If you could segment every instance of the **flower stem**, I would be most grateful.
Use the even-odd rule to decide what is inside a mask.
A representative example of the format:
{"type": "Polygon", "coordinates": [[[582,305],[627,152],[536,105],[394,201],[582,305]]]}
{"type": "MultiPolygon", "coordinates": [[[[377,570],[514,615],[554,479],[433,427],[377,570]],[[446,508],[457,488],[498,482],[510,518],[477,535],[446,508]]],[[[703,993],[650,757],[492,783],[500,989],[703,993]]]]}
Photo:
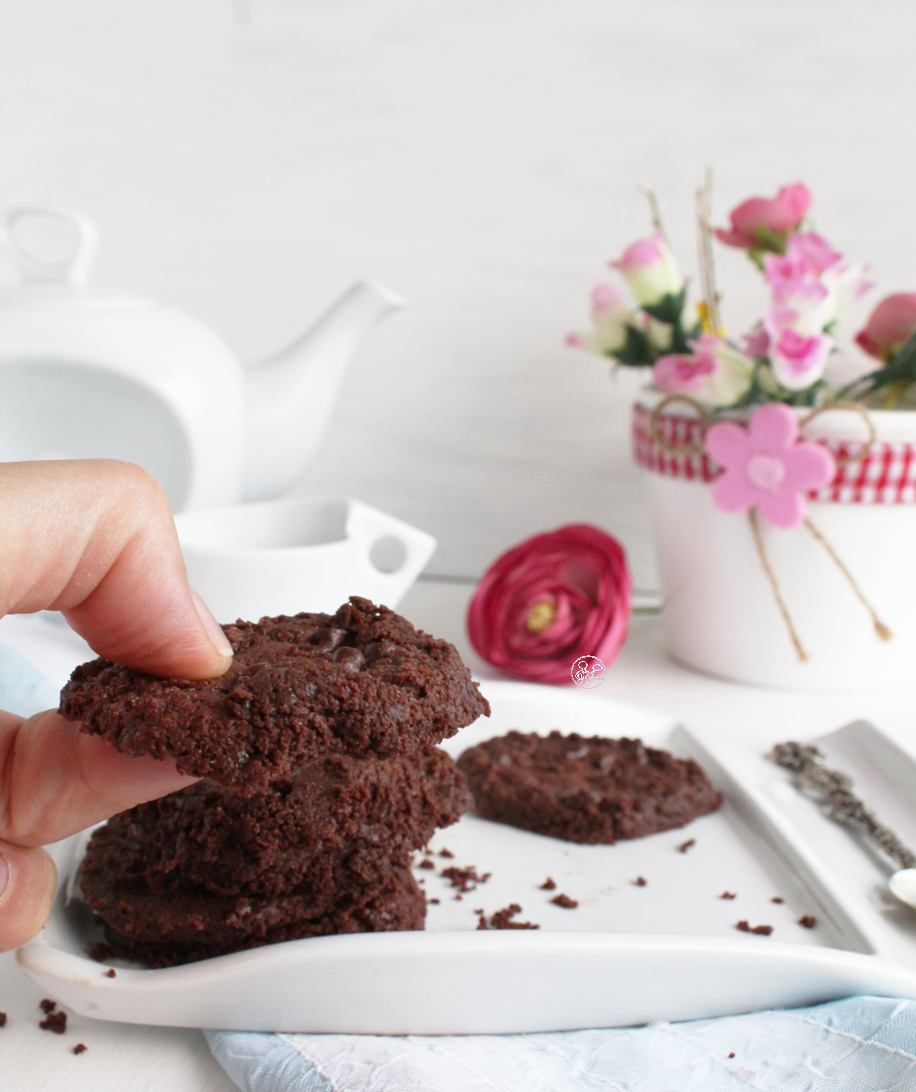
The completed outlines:
{"type": "Polygon", "coordinates": [[[707,168],[704,183],[696,192],[696,205],[698,225],[698,250],[700,281],[703,298],[702,318],[703,332],[721,336],[722,332],[719,310],[719,297],[716,289],[712,243],[712,234],[710,224],[712,192],[712,170],[707,168]]]}

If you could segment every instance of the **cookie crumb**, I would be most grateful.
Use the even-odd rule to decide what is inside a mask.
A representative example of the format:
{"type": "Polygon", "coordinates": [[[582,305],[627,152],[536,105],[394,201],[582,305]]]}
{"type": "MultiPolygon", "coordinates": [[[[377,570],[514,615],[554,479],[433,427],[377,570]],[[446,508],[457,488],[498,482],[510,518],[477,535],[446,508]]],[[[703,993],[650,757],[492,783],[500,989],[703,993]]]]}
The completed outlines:
{"type": "Polygon", "coordinates": [[[491,876],[490,871],[479,876],[474,866],[469,866],[465,868],[460,868],[456,866],[452,866],[441,871],[440,875],[450,881],[451,886],[458,888],[462,892],[468,892],[475,889],[477,885],[486,882],[491,876]]]}
{"type": "Polygon", "coordinates": [[[771,903],[778,904],[783,904],[785,900],[784,901],[784,897],[776,896],[771,898],[771,903]]]}
{"type": "Polygon", "coordinates": [[[50,1014],[56,1009],[57,1003],[50,999],[46,998],[39,1001],[39,1006],[45,1014],[50,1014]]]}
{"type": "Polygon", "coordinates": [[[736,897],[736,893],[731,892],[726,889],[719,897],[720,899],[727,900],[732,900],[736,897]]]}
{"type": "Polygon", "coordinates": [[[425,869],[430,870],[435,869],[435,864],[433,860],[429,859],[424,859],[419,863],[417,867],[421,869],[425,869]]]}
{"type": "Polygon", "coordinates": [[[731,1052],[728,1054],[728,1058],[731,1059],[735,1057],[735,1052],[731,1052]]]}
{"type": "Polygon", "coordinates": [[[773,931],[773,926],[764,924],[752,927],[747,920],[742,920],[735,924],[736,929],[743,932],[767,936],[771,935],[773,931]]]}
{"type": "Polygon", "coordinates": [[[47,1030],[61,1035],[65,1033],[67,1020],[67,1013],[62,1010],[57,1012],[49,1012],[45,1020],[40,1021],[39,1026],[42,1030],[47,1030]]]}
{"type": "Polygon", "coordinates": [[[459,893],[454,896],[454,901],[461,901],[463,900],[463,896],[459,893]]]}
{"type": "Polygon", "coordinates": [[[430,898],[429,900],[428,898],[428,903],[433,904],[440,904],[440,899],[438,898],[430,898]]]}
{"type": "Polygon", "coordinates": [[[563,908],[574,909],[579,905],[577,900],[571,898],[565,894],[561,893],[550,900],[550,902],[563,908]]]}
{"type": "Polygon", "coordinates": [[[7,1014],[4,1012],[0,1012],[0,1028],[5,1027],[7,1022],[7,1014]]]}
{"type": "Polygon", "coordinates": [[[444,858],[451,859],[455,856],[451,851],[444,847],[443,847],[438,854],[440,858],[444,858]]]}
{"type": "Polygon", "coordinates": [[[639,876],[632,882],[636,886],[643,887],[647,885],[647,881],[643,876],[639,876]]]}
{"type": "Polygon", "coordinates": [[[798,919],[798,924],[806,928],[811,929],[815,927],[817,923],[816,921],[816,917],[812,915],[804,915],[798,919]]]}
{"type": "Polygon", "coordinates": [[[481,914],[478,925],[478,929],[538,929],[539,925],[528,922],[517,922],[512,919],[521,912],[521,906],[515,902],[491,915],[489,925],[481,914]]]}
{"type": "Polygon", "coordinates": [[[84,1052],[88,1049],[85,1044],[81,1043],[77,1043],[73,1048],[73,1054],[78,1055],[84,1052]]]}
{"type": "Polygon", "coordinates": [[[550,877],[548,876],[545,881],[540,887],[539,889],[544,890],[554,890],[557,886],[555,881],[550,877]]]}
{"type": "Polygon", "coordinates": [[[692,838],[680,844],[677,848],[680,853],[685,853],[696,844],[696,840],[692,838]]]}
{"type": "Polygon", "coordinates": [[[109,968],[106,972],[106,977],[114,979],[116,976],[116,972],[114,968],[109,968]]]}

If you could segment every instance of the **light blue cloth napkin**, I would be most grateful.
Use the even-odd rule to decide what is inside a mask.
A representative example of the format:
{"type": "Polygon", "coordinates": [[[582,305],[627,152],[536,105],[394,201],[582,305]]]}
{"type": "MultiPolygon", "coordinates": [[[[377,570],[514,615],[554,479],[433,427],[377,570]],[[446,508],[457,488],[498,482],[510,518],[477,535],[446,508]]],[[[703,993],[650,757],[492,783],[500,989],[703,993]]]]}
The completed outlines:
{"type": "Polygon", "coordinates": [[[670,1024],[659,1023],[636,1029],[611,1029],[524,1035],[449,1037],[395,1037],[207,1032],[212,1052],[243,1092],[596,1092],[803,1092],[913,1092],[916,1088],[916,1001],[857,997],[812,1007],[670,1024]]]}
{"type": "MultiPolygon", "coordinates": [[[[343,1035],[291,1035],[226,1032],[206,1032],[213,1054],[243,1092],[574,1092],[740,1092],[916,1092],[916,1001],[858,997],[807,1008],[671,1024],[659,1023],[636,1029],[604,1029],[546,1034],[489,1036],[395,1037],[343,1035]]],[[[10,648],[0,645],[0,708],[26,715],[58,705],[59,692],[32,664],[10,648]]]]}

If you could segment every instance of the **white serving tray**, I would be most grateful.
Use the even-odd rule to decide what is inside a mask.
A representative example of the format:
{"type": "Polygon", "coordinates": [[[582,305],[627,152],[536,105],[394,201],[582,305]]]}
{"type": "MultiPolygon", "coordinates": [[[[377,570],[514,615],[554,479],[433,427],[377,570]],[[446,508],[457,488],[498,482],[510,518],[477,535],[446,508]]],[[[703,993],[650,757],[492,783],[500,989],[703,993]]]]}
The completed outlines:
{"type": "MultiPolygon", "coordinates": [[[[118,966],[115,979],[84,954],[95,927],[72,887],[87,835],[61,843],[59,890],[47,928],[17,953],[22,969],[57,1001],[84,1015],[125,1022],[244,1030],[394,1034],[442,1034],[530,1032],[709,1017],[769,1007],[801,1005],[858,993],[916,998],[916,916],[877,894],[888,870],[789,785],[787,775],[763,757],[773,742],[686,731],[656,713],[601,699],[596,693],[490,681],[483,686],[494,713],[445,744],[451,753],[511,729],[635,737],[700,761],[726,799],[721,810],[682,829],[612,846],[579,846],[469,817],[435,836],[430,848],[437,870],[417,870],[431,903],[425,932],[346,935],[287,942],[174,968],[150,970],[118,966]],[[537,922],[539,930],[477,931],[478,910],[488,915],[515,902],[523,907],[517,919],[537,922]],[[447,865],[472,866],[492,878],[458,900],[440,870],[447,865]],[[774,926],[772,936],[742,934],[734,928],[738,920],[774,926]],[[562,909],[548,901],[561,891],[580,903],[576,909],[562,909]],[[801,915],[815,915],[818,926],[809,930],[796,923],[801,915]],[[553,892],[539,888],[548,875],[558,884],[553,892]],[[690,838],[695,844],[684,853],[677,848],[690,838]],[[437,856],[447,846],[454,859],[437,856]]],[[[916,828],[904,800],[916,798],[916,765],[874,730],[860,723],[824,739],[829,756],[850,771],[885,818],[916,844],[916,828]]]]}

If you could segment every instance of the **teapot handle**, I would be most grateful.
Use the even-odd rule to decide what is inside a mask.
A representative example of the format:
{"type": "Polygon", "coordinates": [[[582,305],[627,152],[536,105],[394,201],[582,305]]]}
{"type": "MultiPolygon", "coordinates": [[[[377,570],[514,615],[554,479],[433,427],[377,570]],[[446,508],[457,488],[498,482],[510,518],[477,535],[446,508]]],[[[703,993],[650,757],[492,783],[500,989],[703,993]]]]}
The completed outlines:
{"type": "Polygon", "coordinates": [[[94,222],[82,214],[62,209],[40,206],[18,206],[6,210],[0,217],[0,246],[6,253],[27,282],[82,284],[86,282],[98,245],[98,230],[94,222]],[[17,236],[16,226],[19,221],[30,217],[42,217],[61,220],[75,230],[76,239],[71,253],[59,262],[50,262],[30,252],[17,236]]]}

